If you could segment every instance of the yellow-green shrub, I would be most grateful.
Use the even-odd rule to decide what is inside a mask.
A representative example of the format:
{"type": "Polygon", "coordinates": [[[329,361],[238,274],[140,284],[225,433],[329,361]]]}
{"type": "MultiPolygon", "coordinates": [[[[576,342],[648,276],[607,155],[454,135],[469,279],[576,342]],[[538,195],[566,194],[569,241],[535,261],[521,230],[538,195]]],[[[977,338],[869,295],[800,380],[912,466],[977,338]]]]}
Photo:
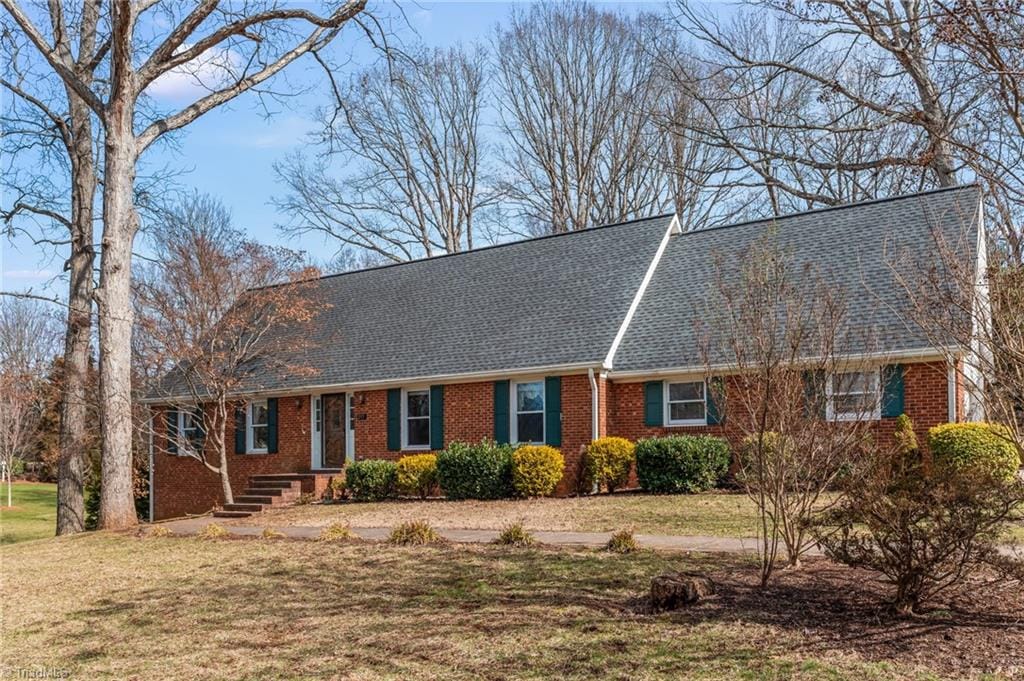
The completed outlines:
{"type": "Polygon", "coordinates": [[[509,546],[524,547],[533,546],[536,542],[536,538],[525,528],[521,522],[517,522],[506,526],[499,534],[495,541],[496,544],[509,546]]]}
{"type": "Polygon", "coordinates": [[[430,453],[419,454],[404,456],[397,463],[397,485],[401,494],[409,496],[418,496],[424,499],[437,489],[437,455],[430,453]]]}
{"type": "Polygon", "coordinates": [[[606,545],[606,550],[615,553],[633,553],[639,551],[640,547],[631,530],[622,530],[613,534],[606,545]]]}
{"type": "Polygon", "coordinates": [[[584,489],[589,490],[596,485],[598,489],[605,488],[609,492],[613,492],[627,484],[630,472],[635,461],[635,444],[622,437],[606,436],[593,441],[587,447],[583,460],[584,489]]]}
{"type": "Polygon", "coordinates": [[[348,524],[342,523],[334,523],[322,529],[317,541],[328,542],[354,539],[358,539],[357,535],[353,532],[348,524]]]}
{"type": "Polygon", "coordinates": [[[430,524],[424,521],[406,521],[393,528],[389,536],[389,542],[398,545],[421,545],[442,542],[443,538],[430,524]]]}
{"type": "Polygon", "coordinates": [[[936,467],[945,467],[958,472],[976,474],[1009,481],[1015,476],[1021,463],[1019,454],[1008,428],[1002,425],[985,423],[949,423],[930,428],[928,436],[928,442],[936,467]]]}
{"type": "Polygon", "coordinates": [[[564,469],[564,458],[559,450],[545,445],[525,445],[515,450],[512,455],[512,468],[513,488],[520,497],[538,497],[551,495],[562,477],[564,469]]]}

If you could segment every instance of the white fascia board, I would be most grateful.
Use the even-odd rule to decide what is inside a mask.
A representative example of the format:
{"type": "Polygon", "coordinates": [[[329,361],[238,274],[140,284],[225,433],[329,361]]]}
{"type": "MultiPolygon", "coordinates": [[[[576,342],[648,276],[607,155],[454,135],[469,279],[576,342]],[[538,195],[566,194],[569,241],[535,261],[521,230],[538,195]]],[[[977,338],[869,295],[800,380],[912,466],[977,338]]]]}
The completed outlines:
{"type": "MultiPolygon", "coordinates": [[[[367,381],[298,386],[293,388],[251,391],[234,395],[231,399],[250,399],[266,397],[285,397],[302,395],[382,389],[420,385],[481,382],[480,381],[550,374],[568,375],[573,374],[585,374],[590,369],[599,367],[597,362],[547,365],[513,369],[447,374],[367,381]]],[[[162,396],[140,400],[144,404],[172,404],[194,402],[193,396],[162,396]]]]}
{"type": "MultiPolygon", "coordinates": [[[[693,376],[708,374],[722,374],[737,371],[736,364],[717,364],[712,366],[698,365],[635,371],[609,371],[607,377],[611,380],[626,382],[643,380],[649,378],[693,376]]],[[[881,363],[890,363],[904,361],[922,362],[932,360],[945,360],[955,352],[955,348],[923,348],[925,349],[882,353],[868,353],[845,355],[836,363],[841,364],[844,360],[849,362],[874,361],[881,363]]],[[[811,365],[817,363],[814,358],[806,359],[806,364],[811,365]]]]}
{"type": "Polygon", "coordinates": [[[602,364],[602,369],[608,371],[612,369],[615,355],[624,337],[648,286],[666,249],[671,237],[682,233],[679,217],[675,214],[664,234],[657,250],[652,259],[627,311],[605,358],[602,364]]]}

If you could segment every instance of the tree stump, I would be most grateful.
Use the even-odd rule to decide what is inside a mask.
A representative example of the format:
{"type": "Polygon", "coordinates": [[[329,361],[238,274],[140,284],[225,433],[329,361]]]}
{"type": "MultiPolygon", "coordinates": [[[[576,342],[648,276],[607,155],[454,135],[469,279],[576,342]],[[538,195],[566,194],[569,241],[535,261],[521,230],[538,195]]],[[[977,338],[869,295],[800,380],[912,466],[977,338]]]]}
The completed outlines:
{"type": "Polygon", "coordinates": [[[656,611],[674,610],[684,606],[693,604],[704,598],[716,594],[714,582],[709,578],[701,574],[679,572],[662,574],[652,579],[650,593],[650,600],[652,608],[656,611]]]}

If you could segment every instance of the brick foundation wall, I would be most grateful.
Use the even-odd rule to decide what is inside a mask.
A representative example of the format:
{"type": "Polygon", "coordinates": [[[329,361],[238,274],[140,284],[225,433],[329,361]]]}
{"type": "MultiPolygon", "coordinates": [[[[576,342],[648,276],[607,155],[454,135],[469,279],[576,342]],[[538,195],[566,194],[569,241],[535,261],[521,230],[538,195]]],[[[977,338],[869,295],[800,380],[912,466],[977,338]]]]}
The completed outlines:
{"type": "MultiPolygon", "coordinates": [[[[247,485],[248,475],[266,473],[309,472],[311,460],[309,396],[279,398],[279,450],[277,454],[241,455],[233,454],[233,426],[229,424],[227,436],[233,490],[238,494],[247,485]]],[[[154,456],[155,517],[159,519],[203,512],[221,503],[219,477],[194,460],[163,453],[160,443],[154,456]]],[[[644,382],[615,382],[598,377],[599,406],[598,425],[600,434],[621,436],[631,440],[662,435],[704,433],[725,436],[735,443],[739,434],[730,431],[728,418],[724,425],[693,427],[648,427],[644,425],[644,382]]],[[[592,434],[591,389],[587,374],[562,375],[562,450],[567,470],[555,493],[564,495],[576,492],[582,453],[592,434]]],[[[493,385],[491,381],[444,385],[444,442],[473,441],[493,437],[493,385]]],[[[921,442],[925,443],[928,428],[951,419],[948,413],[947,366],[942,362],[904,364],[905,411],[913,420],[921,442]]],[[[397,459],[406,453],[387,450],[387,390],[371,390],[354,392],[356,459],[397,459]]],[[[891,436],[895,419],[882,419],[876,427],[879,438],[891,436]]]]}

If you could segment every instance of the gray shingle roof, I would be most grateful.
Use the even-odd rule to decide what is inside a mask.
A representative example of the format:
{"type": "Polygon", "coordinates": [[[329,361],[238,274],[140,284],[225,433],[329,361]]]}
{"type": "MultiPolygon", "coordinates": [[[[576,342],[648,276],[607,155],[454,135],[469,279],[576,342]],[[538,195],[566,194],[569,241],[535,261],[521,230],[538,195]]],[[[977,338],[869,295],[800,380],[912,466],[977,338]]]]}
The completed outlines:
{"type": "MultiPolygon", "coordinates": [[[[583,363],[601,365],[662,238],[674,217],[666,215],[566,234],[538,238],[429,259],[324,277],[316,281],[311,294],[327,304],[319,316],[305,358],[285,360],[291,366],[311,366],[319,370],[316,376],[277,376],[262,372],[250,390],[285,390],[315,385],[348,384],[583,363]]],[[[186,394],[166,384],[162,395],[186,394]]]]}
{"type": "MultiPolygon", "coordinates": [[[[615,356],[612,367],[616,373],[703,367],[702,339],[715,332],[704,322],[721,291],[718,280],[729,286],[740,280],[739,266],[758,239],[768,234],[799,270],[808,262],[844,297],[848,320],[871,332],[859,335],[860,340],[872,347],[848,348],[852,351],[895,353],[927,349],[937,344],[914,325],[905,321],[908,302],[904,288],[894,280],[892,265],[896,253],[912,262],[933,262],[938,236],[945,244],[962,249],[962,257],[974,258],[980,190],[971,185],[899,197],[686,233],[672,238],[615,356]]],[[[709,343],[710,363],[729,363],[729,354],[721,341],[709,343]]]]}

